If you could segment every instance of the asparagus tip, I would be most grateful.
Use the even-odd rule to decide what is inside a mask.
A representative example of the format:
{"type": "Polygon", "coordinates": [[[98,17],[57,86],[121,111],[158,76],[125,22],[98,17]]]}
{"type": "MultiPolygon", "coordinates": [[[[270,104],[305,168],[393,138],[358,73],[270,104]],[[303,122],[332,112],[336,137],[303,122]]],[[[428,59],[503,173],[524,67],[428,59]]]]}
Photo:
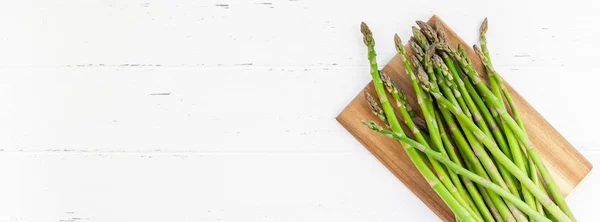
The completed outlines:
{"type": "Polygon", "coordinates": [[[488,29],[488,21],[487,16],[483,21],[480,28],[480,35],[483,36],[485,35],[488,29]]]}
{"type": "Polygon", "coordinates": [[[446,64],[445,64],[443,60],[439,55],[435,54],[434,57],[434,62],[436,66],[438,66],[441,71],[441,74],[444,76],[448,86],[450,86],[452,85],[453,77],[450,73],[450,71],[446,64]]]}
{"type": "Polygon", "coordinates": [[[414,38],[415,38],[417,43],[424,49],[428,47],[429,45],[427,39],[418,27],[412,26],[412,30],[414,38]]]}
{"type": "Polygon", "coordinates": [[[367,101],[368,104],[370,109],[372,112],[374,114],[381,120],[386,123],[387,123],[387,120],[385,116],[384,112],[372,95],[366,91],[364,91],[364,96],[367,101]]]}
{"type": "Polygon", "coordinates": [[[422,131],[428,134],[429,134],[429,131],[425,120],[419,117],[414,117],[416,118],[412,118],[413,121],[418,128],[422,131]]]}
{"type": "Polygon", "coordinates": [[[400,87],[398,86],[396,81],[394,81],[391,77],[381,70],[380,71],[380,77],[386,88],[388,92],[393,94],[397,92],[398,98],[398,106],[403,106],[408,110],[412,110],[412,108],[407,102],[407,98],[400,87]]]}
{"type": "Polygon", "coordinates": [[[440,42],[435,44],[435,48],[439,50],[444,51],[448,53],[453,53],[453,51],[447,43],[448,42],[440,42]]]}
{"type": "Polygon", "coordinates": [[[422,88],[426,91],[430,91],[430,87],[431,83],[428,76],[425,72],[422,66],[419,66],[415,69],[417,69],[417,78],[418,78],[420,83],[421,83],[422,88]]]}
{"type": "Polygon", "coordinates": [[[458,44],[457,46],[457,50],[459,53],[463,53],[461,52],[464,51],[464,47],[460,44],[458,44]]]}
{"type": "Polygon", "coordinates": [[[370,129],[374,131],[378,132],[382,130],[383,130],[383,128],[375,123],[374,121],[368,120],[362,120],[360,121],[364,124],[370,129]]]}
{"type": "Polygon", "coordinates": [[[421,29],[421,31],[427,39],[433,43],[439,41],[436,31],[430,25],[425,22],[419,20],[415,22],[417,23],[417,24],[421,29]]]}
{"type": "Polygon", "coordinates": [[[459,45],[458,50],[460,52],[458,52],[462,59],[463,59],[470,65],[472,65],[471,61],[469,57],[465,48],[459,45]]]}
{"type": "Polygon", "coordinates": [[[432,57],[433,64],[439,68],[441,69],[439,70],[444,70],[444,66],[445,66],[444,62],[440,56],[436,54],[433,54],[433,59],[432,57]]]}
{"type": "Polygon", "coordinates": [[[435,24],[435,31],[437,32],[439,41],[442,42],[447,42],[447,38],[444,28],[443,30],[443,26],[440,21],[436,21],[435,24]]]}
{"type": "Polygon", "coordinates": [[[419,59],[418,59],[416,55],[412,54],[410,58],[411,66],[415,68],[415,69],[419,67],[423,67],[422,66],[419,59]]]}
{"type": "Polygon", "coordinates": [[[398,53],[402,55],[400,56],[406,57],[406,53],[404,49],[404,47],[400,38],[397,33],[396,35],[395,33],[394,38],[395,47],[396,47],[398,53]]]}
{"type": "Polygon", "coordinates": [[[460,44],[458,44],[457,49],[458,53],[460,57],[467,60],[468,62],[468,58],[467,53],[464,47],[460,44]]]}
{"type": "Polygon", "coordinates": [[[384,85],[388,91],[388,92],[392,93],[390,92],[394,91],[394,87],[393,80],[382,70],[379,71],[380,78],[384,84],[384,85]]]}
{"type": "Polygon", "coordinates": [[[360,27],[361,25],[361,31],[363,34],[364,35],[369,35],[367,34],[371,32],[368,26],[365,22],[361,22],[360,27]]]}
{"type": "Polygon", "coordinates": [[[420,29],[418,27],[414,26],[411,27],[412,29],[414,35],[416,31],[417,32],[420,33],[420,29]]]}
{"type": "Polygon", "coordinates": [[[392,93],[393,92],[399,92],[399,89],[396,83],[391,77],[381,70],[380,71],[380,77],[388,91],[388,92],[392,93]]]}
{"type": "Polygon", "coordinates": [[[433,63],[441,72],[441,76],[437,77],[442,79],[446,84],[446,85],[450,86],[454,85],[452,83],[453,78],[452,75],[449,74],[449,70],[447,66],[445,64],[443,60],[439,55],[435,54],[433,56],[433,63]]]}
{"type": "Polygon", "coordinates": [[[409,45],[410,45],[414,55],[418,56],[421,60],[424,54],[423,50],[416,41],[417,40],[413,37],[411,37],[409,41],[409,45]]]}
{"type": "Polygon", "coordinates": [[[373,45],[374,43],[372,36],[372,33],[370,29],[365,22],[361,22],[361,33],[363,34],[364,38],[364,43],[367,45],[373,45]]]}
{"type": "Polygon", "coordinates": [[[426,22],[419,20],[414,21],[416,22],[416,23],[419,27],[422,33],[426,34],[428,30],[427,29],[431,28],[426,22]]]}
{"type": "Polygon", "coordinates": [[[394,41],[396,48],[400,49],[398,50],[402,49],[402,42],[399,36],[397,35],[399,34],[394,34],[394,41]]]}
{"type": "Polygon", "coordinates": [[[374,98],[369,92],[365,91],[364,90],[364,94],[365,98],[367,101],[370,108],[374,113],[378,113],[381,109],[381,108],[374,98]]]}
{"type": "Polygon", "coordinates": [[[435,65],[439,65],[441,68],[441,64],[443,63],[443,61],[439,55],[435,54],[434,53],[432,58],[435,65]]]}
{"type": "Polygon", "coordinates": [[[432,46],[430,46],[426,51],[424,57],[424,61],[426,61],[425,63],[427,64],[435,53],[436,47],[432,46]]]}

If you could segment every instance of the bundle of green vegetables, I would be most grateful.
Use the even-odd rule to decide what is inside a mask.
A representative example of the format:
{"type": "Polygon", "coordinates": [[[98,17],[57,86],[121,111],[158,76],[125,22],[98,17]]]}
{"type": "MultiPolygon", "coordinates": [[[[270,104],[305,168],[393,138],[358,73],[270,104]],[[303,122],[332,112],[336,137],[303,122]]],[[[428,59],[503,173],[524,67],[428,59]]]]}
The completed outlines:
{"type": "Polygon", "coordinates": [[[487,18],[480,28],[480,45],[472,47],[485,65],[485,73],[476,73],[463,47],[450,45],[441,24],[437,22],[433,27],[422,21],[417,21],[418,27],[413,26],[413,36],[409,41],[413,54],[409,59],[398,35],[394,36],[395,45],[415,92],[422,114],[421,119],[410,106],[403,92],[391,78],[378,69],[372,32],[364,22],[360,25],[368,51],[370,69],[377,96],[365,92],[365,96],[373,113],[386,124],[385,128],[372,121],[362,121],[373,131],[387,135],[399,141],[418,170],[455,215],[458,221],[576,221],[572,213],[547,169],[529,139],[518,111],[502,79],[492,65],[486,45],[487,18]],[[403,122],[414,135],[411,139],[403,131],[391,102],[395,102],[403,122]],[[388,93],[394,101],[389,101],[388,93]],[[487,83],[482,80],[487,77],[487,83]]]}

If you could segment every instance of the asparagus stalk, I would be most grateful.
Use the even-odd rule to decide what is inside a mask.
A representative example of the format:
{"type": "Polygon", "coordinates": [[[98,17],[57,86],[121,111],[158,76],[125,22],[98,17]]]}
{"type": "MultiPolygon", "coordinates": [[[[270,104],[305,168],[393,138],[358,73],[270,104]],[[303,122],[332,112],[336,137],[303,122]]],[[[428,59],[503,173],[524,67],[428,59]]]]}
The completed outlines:
{"type": "MultiPolygon", "coordinates": [[[[401,89],[397,86],[396,82],[391,79],[388,75],[383,72],[383,70],[380,70],[380,77],[385,87],[394,99],[398,108],[401,109],[401,112],[403,115],[405,110],[409,117],[403,116],[404,119],[409,118],[416,124],[422,124],[423,120],[416,116],[416,115],[410,104],[408,104],[406,96],[402,93],[401,89]]],[[[429,158],[424,154],[420,152],[419,154],[424,161],[430,165],[432,163],[428,161],[429,158]]]]}
{"type": "MultiPolygon", "coordinates": [[[[473,112],[473,118],[477,124],[483,131],[488,137],[493,138],[491,133],[484,119],[481,118],[481,115],[469,97],[467,97],[468,104],[473,112]]],[[[521,197],[519,192],[515,181],[511,174],[501,165],[498,167],[500,174],[506,183],[507,187],[512,193],[518,197],[521,197]]],[[[504,141],[501,133],[497,131],[494,133],[501,143],[498,143],[501,148],[505,154],[509,153],[507,145],[504,141]]],[[[525,218],[516,218],[522,220],[525,218]]],[[[462,51],[460,52],[467,53],[462,51]]],[[[484,109],[486,108],[482,107],[484,109]]],[[[495,142],[497,141],[492,141],[495,142]]]]}
{"type": "MultiPolygon", "coordinates": [[[[464,84],[458,74],[458,72],[453,61],[447,53],[441,50],[441,54],[446,65],[456,83],[452,85],[455,96],[459,102],[460,106],[468,117],[471,118],[471,113],[465,104],[467,100],[472,102],[468,94],[465,89],[464,84]],[[456,92],[457,84],[460,91],[456,92]],[[465,95],[465,98],[464,98],[460,95],[465,95]]],[[[482,195],[486,202],[490,207],[490,209],[497,221],[502,221],[500,214],[494,205],[494,202],[505,207],[503,202],[494,194],[488,195],[486,190],[482,190],[482,195]],[[494,197],[495,201],[493,202],[490,196],[494,197]]],[[[470,149],[464,138],[456,126],[452,117],[445,117],[446,121],[448,121],[453,137],[458,141],[459,147],[464,147],[460,150],[462,154],[464,149],[470,151],[470,149]]],[[[440,43],[447,43],[447,37],[441,23],[438,20],[435,24],[435,27],[440,43]]],[[[478,175],[488,177],[485,173],[478,172],[478,175]]],[[[474,167],[467,161],[467,166],[471,169],[474,167]]],[[[497,125],[492,121],[492,128],[497,125]]],[[[479,169],[482,169],[479,162],[477,161],[479,165],[479,169]]],[[[501,139],[503,139],[502,135],[499,134],[501,139]]],[[[496,135],[501,132],[497,132],[496,135]]],[[[461,156],[467,156],[466,154],[461,156]]],[[[489,111],[488,113],[487,112],[489,118],[489,111]]]]}
{"type": "MultiPolygon", "coordinates": [[[[491,197],[491,194],[489,194],[486,188],[478,184],[477,185],[477,189],[479,190],[484,201],[489,207],[489,210],[492,215],[496,221],[497,222],[503,222],[502,218],[491,197]]],[[[466,164],[467,165],[467,169],[471,171],[474,171],[474,169],[468,161],[466,164]]],[[[501,197],[497,197],[502,203],[501,197]]],[[[492,194],[497,196],[497,194],[492,194]]]]}
{"type": "MultiPolygon", "coordinates": [[[[413,163],[435,191],[462,222],[471,221],[476,221],[473,217],[454,197],[440,182],[439,180],[427,166],[420,157],[416,150],[408,144],[402,142],[402,145],[413,163]]],[[[401,135],[404,135],[401,127],[396,117],[393,109],[388,99],[382,82],[380,78],[376,60],[376,54],[374,48],[375,43],[372,37],[372,32],[364,22],[361,25],[361,31],[364,36],[363,41],[367,47],[371,70],[370,70],[377,95],[389,124],[393,131],[401,135]]]]}
{"type": "MultiPolygon", "coordinates": [[[[465,161],[468,169],[477,173],[485,178],[489,179],[486,174],[481,165],[472,154],[465,154],[464,150],[471,151],[468,144],[458,128],[451,115],[446,109],[446,112],[442,112],[447,122],[455,140],[461,149],[458,149],[463,157],[469,156],[473,158],[469,161],[465,161]],[[477,163],[479,171],[475,169],[471,163],[473,160],[477,163]]],[[[465,93],[464,84],[458,75],[456,67],[453,61],[446,52],[441,51],[441,55],[453,78],[456,82],[451,87],[458,101],[461,108],[469,118],[472,118],[471,113],[465,102],[469,97],[468,93],[465,93]],[[462,92],[457,92],[457,85],[462,92]],[[463,93],[467,98],[463,98],[463,93]]],[[[503,221],[501,214],[495,204],[499,204],[504,211],[503,211],[502,215],[510,214],[510,212],[500,197],[494,193],[488,194],[486,188],[478,187],[484,200],[489,207],[489,210],[495,219],[499,222],[503,221]]],[[[439,42],[444,43],[448,42],[445,31],[442,25],[439,21],[436,21],[435,26],[435,30],[438,36],[439,42]]],[[[482,211],[487,211],[487,207],[486,209],[479,209],[482,211]]]]}
{"type": "MultiPolygon", "coordinates": [[[[491,70],[492,76],[496,80],[504,95],[510,107],[513,114],[514,119],[526,134],[526,131],[518,110],[512,99],[512,97],[505,86],[503,80],[495,70],[491,64],[491,60],[487,46],[487,41],[485,35],[487,31],[488,27],[488,22],[487,18],[485,18],[480,28],[480,42],[481,50],[486,60],[484,63],[487,69],[491,70]]],[[[530,156],[529,161],[530,176],[536,184],[543,189],[543,186],[540,181],[537,174],[537,169],[530,156]]],[[[567,208],[566,212],[573,220],[574,217],[570,211],[565,203],[563,208],[567,208]]],[[[543,209],[538,206],[542,205],[536,200],[536,204],[538,207],[538,211],[543,213],[543,209]]]]}
{"type": "MultiPolygon", "coordinates": [[[[514,179],[508,171],[501,166],[499,166],[499,171],[505,181],[508,188],[512,193],[518,197],[520,197],[517,187],[515,183],[514,179]]],[[[481,115],[477,109],[473,105],[471,100],[469,104],[473,106],[471,109],[473,112],[473,116],[478,126],[491,138],[492,136],[491,132],[490,132],[486,123],[481,117],[481,115]]],[[[434,60],[438,68],[442,73],[446,73],[441,78],[452,76],[446,72],[448,72],[447,66],[446,68],[442,60],[439,56],[434,56],[434,60]]],[[[446,97],[452,102],[456,105],[456,100],[453,95],[447,95],[446,97]]],[[[454,91],[454,95],[460,94],[459,90],[454,91]]]]}
{"type": "MultiPolygon", "coordinates": [[[[422,134],[420,130],[414,122],[407,109],[410,106],[407,101],[406,97],[402,91],[392,79],[388,75],[383,72],[380,72],[380,76],[388,92],[393,96],[397,103],[398,108],[403,118],[405,123],[411,131],[416,139],[423,144],[431,144],[422,134]]],[[[452,179],[452,183],[454,184],[462,198],[457,198],[460,204],[467,209],[471,215],[474,215],[475,219],[479,221],[484,221],[482,217],[477,210],[474,205],[471,199],[459,178],[453,171],[449,171],[450,177],[452,179]]],[[[449,149],[448,152],[455,163],[460,163],[460,161],[457,157],[452,145],[451,147],[445,146],[449,149]]]]}
{"type": "MultiPolygon", "coordinates": [[[[450,112],[446,109],[440,108],[441,112],[444,118],[447,123],[451,133],[453,137],[457,143],[460,149],[459,150],[461,154],[466,159],[465,161],[469,167],[469,168],[473,168],[473,164],[477,166],[475,172],[481,176],[489,179],[487,174],[483,168],[483,167],[473,152],[460,131],[450,112]]],[[[507,206],[503,202],[500,197],[495,194],[490,194],[488,195],[485,189],[481,191],[481,194],[484,198],[490,207],[490,210],[494,218],[498,221],[503,221],[502,216],[504,216],[506,220],[514,220],[507,206]],[[500,205],[497,209],[494,203],[500,205]]],[[[480,209],[483,213],[487,211],[487,208],[482,210],[480,205],[480,209]]]]}
{"type": "Polygon", "coordinates": [[[401,141],[407,143],[428,155],[435,157],[438,160],[451,169],[475,182],[500,195],[505,199],[512,203],[521,210],[526,213],[537,221],[551,222],[547,218],[542,215],[515,196],[503,188],[480,176],[456,164],[449,159],[425,145],[419,143],[405,136],[382,128],[371,121],[363,121],[370,129],[376,132],[384,134],[401,141]]]}
{"type": "MultiPolygon", "coordinates": [[[[486,207],[482,197],[473,183],[468,178],[461,177],[464,184],[467,189],[471,195],[467,193],[462,193],[464,198],[472,209],[474,209],[477,214],[481,218],[486,221],[494,221],[494,218],[486,207]],[[482,213],[482,209],[484,209],[482,213]],[[476,210],[479,209],[479,211],[476,210]]],[[[436,119],[440,128],[440,134],[445,147],[449,150],[450,158],[453,162],[463,167],[462,163],[459,158],[456,152],[457,152],[454,146],[450,140],[444,126],[443,120],[440,116],[439,112],[436,112],[436,119]]]]}
{"type": "MultiPolygon", "coordinates": [[[[455,72],[455,70],[451,71],[449,67],[442,58],[436,55],[434,55],[434,64],[440,71],[443,76],[444,80],[445,80],[452,91],[460,107],[468,117],[473,117],[470,115],[472,115],[470,110],[467,105],[466,102],[461,93],[458,89],[458,85],[454,81],[454,75],[449,73],[454,72],[455,72]]],[[[450,64],[453,66],[453,63],[450,64]]]]}
{"type": "MultiPolygon", "coordinates": [[[[538,198],[543,206],[560,221],[571,221],[569,217],[555,204],[553,203],[551,199],[532,182],[525,173],[521,172],[519,168],[507,157],[506,157],[493,141],[470,120],[464,114],[460,109],[441,95],[441,93],[430,87],[431,83],[423,83],[422,88],[430,93],[439,102],[446,106],[457,118],[462,119],[480,140],[501,164],[507,168],[522,184],[526,186],[533,195],[538,198]]],[[[498,100],[486,87],[468,62],[462,58],[455,51],[450,51],[457,59],[462,68],[467,70],[469,76],[486,99],[486,102],[491,103],[503,120],[507,122],[509,126],[521,141],[523,144],[527,144],[528,151],[537,165],[542,164],[538,169],[545,168],[541,160],[531,145],[527,137],[522,131],[510,115],[498,105],[498,100]]],[[[448,47],[439,49],[448,50],[448,47]]]]}
{"type": "MultiPolygon", "coordinates": [[[[466,191],[457,175],[453,172],[446,172],[444,167],[437,161],[429,156],[429,160],[443,185],[447,187],[452,194],[462,206],[474,216],[477,221],[484,221],[481,217],[476,214],[475,209],[471,208],[463,197],[466,193],[466,191]]],[[[439,130],[434,116],[431,116],[430,110],[423,102],[419,105],[423,104],[422,108],[426,123],[428,127],[432,142],[438,149],[441,153],[447,156],[447,154],[441,142],[441,138],[439,134],[439,130]],[[430,124],[432,120],[434,124],[430,124]]],[[[399,50],[404,51],[399,36],[395,34],[394,40],[396,44],[400,46],[399,50]]],[[[419,142],[425,142],[424,138],[418,133],[414,135],[421,140],[419,142]]],[[[409,126],[413,132],[418,131],[418,128],[409,126]]],[[[398,93],[397,89],[392,89],[392,95],[398,93]]],[[[391,87],[395,86],[391,82],[385,85],[391,87]]],[[[410,64],[405,68],[410,70],[410,64]]],[[[407,60],[405,56],[402,56],[403,60],[407,60]]],[[[409,118],[405,117],[405,121],[409,118]]],[[[387,79],[390,80],[389,76],[387,79]]]]}
{"type": "MultiPolygon", "coordinates": [[[[451,134],[458,147],[459,152],[463,158],[468,168],[484,178],[489,179],[489,178],[482,165],[472,151],[453,118],[451,113],[444,109],[441,109],[442,115],[447,124],[451,134]]],[[[486,189],[481,189],[477,194],[477,190],[473,189],[469,186],[467,186],[468,189],[479,210],[486,221],[493,221],[494,219],[499,222],[504,221],[495,203],[502,206],[499,208],[502,209],[502,215],[506,215],[508,217],[513,217],[509,210],[500,197],[493,193],[488,194],[486,189]],[[478,197],[479,193],[489,207],[490,208],[478,201],[478,197]]]]}
{"type": "MultiPolygon", "coordinates": [[[[521,147],[512,132],[503,120],[501,124],[505,133],[513,158],[513,160],[515,163],[523,172],[528,173],[527,165],[523,156],[522,152],[521,147]]],[[[478,56],[480,57],[485,65],[486,69],[490,75],[489,81],[490,87],[492,91],[496,97],[502,99],[502,95],[500,91],[500,88],[497,83],[495,78],[492,75],[492,68],[483,53],[477,45],[474,45],[473,48],[478,56]]],[[[533,197],[526,188],[522,188],[522,193],[525,201],[528,205],[532,207],[536,207],[535,199],[533,197]]],[[[504,103],[502,101],[501,105],[504,107],[504,103]]]]}
{"type": "MultiPolygon", "coordinates": [[[[453,61],[446,52],[440,50],[440,54],[450,74],[447,78],[451,80],[456,80],[455,84],[451,85],[452,88],[461,108],[468,117],[472,119],[472,114],[467,105],[466,104],[466,98],[463,98],[462,94],[459,90],[457,93],[457,89],[461,85],[455,85],[460,83],[460,78],[458,78],[458,73],[455,65],[453,61]]],[[[435,29],[440,43],[447,44],[448,41],[446,35],[445,31],[442,26],[442,24],[437,20],[435,24],[435,29]]]]}
{"type": "MultiPolygon", "coordinates": [[[[533,161],[530,157],[529,160],[529,164],[530,176],[534,182],[540,189],[545,190],[545,188],[539,179],[537,170],[533,161]]],[[[536,206],[539,213],[544,214],[545,212],[543,207],[539,201],[540,200],[536,200],[536,206]]]]}
{"type": "MultiPolygon", "coordinates": [[[[465,203],[463,203],[469,212],[474,215],[475,219],[480,221],[484,221],[483,217],[478,210],[470,196],[468,195],[467,191],[461,182],[461,180],[457,173],[449,169],[449,174],[452,181],[455,185],[457,189],[465,203]]],[[[443,143],[445,148],[449,154],[451,160],[458,164],[460,161],[452,144],[448,142],[444,142],[444,136],[447,140],[447,138],[443,130],[443,125],[439,123],[441,123],[441,118],[438,113],[434,109],[435,118],[437,123],[440,128],[440,137],[443,143]]],[[[442,154],[447,157],[448,157],[448,154],[442,154]]]]}
{"type": "MultiPolygon", "coordinates": [[[[439,126],[437,123],[436,118],[434,114],[435,112],[432,103],[434,102],[429,100],[426,104],[427,106],[428,112],[424,112],[425,120],[427,122],[430,133],[431,138],[433,143],[438,149],[442,155],[448,156],[447,152],[444,148],[443,143],[439,130],[439,126]]],[[[428,49],[425,54],[424,61],[431,79],[435,79],[435,75],[433,72],[431,56],[432,52],[433,51],[428,49]]],[[[460,179],[458,177],[455,172],[450,171],[449,174],[451,179],[458,188],[460,183],[460,179]]],[[[403,48],[399,37],[396,34],[395,41],[397,47],[403,48]]],[[[466,193],[466,190],[462,189],[461,191],[459,187],[459,193],[466,193]]],[[[433,33],[428,34],[435,36],[433,33]]],[[[430,49],[436,50],[435,49],[430,47],[430,49]]],[[[402,48],[398,50],[403,50],[402,48]]]]}
{"type": "MultiPolygon", "coordinates": [[[[509,182],[511,178],[509,173],[502,167],[496,168],[495,165],[496,165],[493,161],[487,154],[484,149],[479,143],[475,143],[475,138],[474,140],[471,136],[471,140],[476,144],[472,147],[476,150],[476,155],[478,151],[482,153],[478,155],[484,164],[486,163],[490,164],[488,168],[488,173],[492,174],[492,179],[502,187],[507,190],[510,190],[513,195],[519,196],[518,191],[517,193],[513,183],[512,185],[513,187],[508,186],[509,182]],[[498,168],[500,173],[498,175],[498,168]]],[[[443,93],[449,100],[454,106],[458,108],[458,103],[450,89],[442,79],[443,77],[440,75],[437,82],[443,93]]],[[[516,208],[512,207],[512,203],[507,203],[510,210],[511,210],[517,221],[527,221],[527,218],[520,212],[516,208]]],[[[434,89],[436,84],[432,82],[432,87],[434,89]]],[[[441,58],[439,58],[438,63],[441,62],[441,58]]],[[[467,136],[469,139],[470,135],[467,136]]],[[[444,109],[444,107],[441,108],[444,109]]]]}
{"type": "MultiPolygon", "coordinates": [[[[478,174],[487,178],[486,170],[483,169],[486,167],[491,167],[495,165],[489,160],[489,157],[485,158],[487,154],[481,145],[470,131],[465,131],[465,135],[469,141],[475,147],[472,151],[465,141],[461,146],[467,154],[462,157],[466,156],[473,164],[478,174]],[[473,153],[473,150],[476,150],[478,152],[473,153]],[[481,159],[477,158],[481,155],[481,159]],[[479,160],[482,160],[481,164],[479,160]]],[[[501,198],[494,194],[490,192],[490,197],[504,221],[515,221],[515,219],[508,207],[501,198]]],[[[428,78],[423,68],[416,57],[412,57],[412,61],[415,66],[417,70],[418,77],[423,79],[428,78]]],[[[460,130],[456,127],[449,127],[455,138],[461,138],[460,130]]],[[[453,123],[452,117],[448,117],[446,113],[447,110],[442,107],[442,114],[446,115],[446,120],[453,123]]],[[[494,178],[501,178],[494,167],[490,169],[490,173],[494,173],[494,178]]],[[[418,88],[414,90],[422,90],[418,88]]],[[[422,81],[428,81],[427,79],[422,81]]],[[[410,74],[415,75],[411,72],[410,74]]],[[[418,82],[415,84],[419,84],[418,82]]],[[[457,124],[453,124],[454,126],[457,124]]]]}
{"type": "MultiPolygon", "coordinates": [[[[492,76],[498,83],[511,109],[514,118],[517,123],[526,134],[526,131],[523,123],[520,117],[519,112],[514,103],[510,94],[505,86],[502,78],[498,74],[493,67],[491,63],[491,59],[487,47],[487,43],[485,35],[487,31],[488,27],[488,22],[487,18],[485,18],[480,28],[480,43],[482,51],[483,57],[481,55],[480,57],[484,63],[485,66],[488,71],[491,72],[492,76]]],[[[530,167],[532,179],[534,179],[534,182],[539,183],[539,178],[537,178],[536,167],[532,164],[530,167]]],[[[565,206],[560,208],[566,208],[567,213],[570,217],[574,218],[568,207],[565,202],[565,206]]],[[[500,98],[502,96],[495,95],[500,98]]],[[[531,157],[529,159],[532,163],[531,157]]]]}
{"type": "MultiPolygon", "coordinates": [[[[504,153],[510,155],[507,157],[511,158],[510,153],[506,147],[506,143],[504,139],[504,136],[496,123],[494,119],[491,115],[490,112],[482,100],[479,96],[475,91],[470,82],[467,80],[463,82],[463,81],[459,79],[461,84],[463,84],[462,90],[465,90],[464,85],[469,93],[466,93],[470,105],[474,106],[470,96],[468,95],[470,94],[477,105],[481,110],[486,121],[486,122],[490,124],[494,136],[503,149],[502,150],[504,153]]],[[[503,166],[498,166],[503,168],[501,172],[503,172],[503,177],[508,178],[507,180],[512,182],[512,188],[516,188],[515,182],[512,177],[509,178],[503,166]]],[[[513,194],[518,195],[518,190],[512,189],[513,194]]],[[[475,111],[478,108],[474,108],[475,111]]]]}
{"type": "MultiPolygon", "coordinates": [[[[529,155],[538,169],[548,188],[554,199],[564,213],[568,215],[571,219],[575,220],[573,215],[558,187],[539,156],[529,139],[526,133],[501,105],[499,100],[483,83],[480,78],[478,73],[462,58],[461,66],[463,66],[468,71],[467,73],[475,85],[486,100],[487,103],[496,110],[498,114],[507,124],[512,131],[522,144],[524,144],[529,155]]],[[[540,200],[543,204],[544,200],[540,200]]]]}
{"type": "Polygon", "coordinates": [[[509,157],[512,157],[509,149],[506,144],[507,144],[503,134],[498,125],[493,117],[493,115],[475,89],[469,81],[463,81],[460,76],[461,75],[456,74],[456,77],[458,84],[460,87],[459,89],[464,96],[467,103],[469,107],[473,107],[473,109],[481,112],[480,114],[488,125],[494,137],[501,148],[502,152],[509,157]]]}

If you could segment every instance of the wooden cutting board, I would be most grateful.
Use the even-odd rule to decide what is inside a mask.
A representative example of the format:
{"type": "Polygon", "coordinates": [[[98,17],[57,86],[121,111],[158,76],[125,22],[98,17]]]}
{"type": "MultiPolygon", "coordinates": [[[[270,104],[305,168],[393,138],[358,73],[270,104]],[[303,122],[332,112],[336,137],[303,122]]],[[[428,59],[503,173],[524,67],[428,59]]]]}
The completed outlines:
{"type": "MultiPolygon", "coordinates": [[[[336,119],[401,181],[414,193],[435,213],[444,221],[454,221],[455,219],[452,213],[426,182],[414,166],[401,146],[397,141],[388,137],[374,133],[360,122],[365,119],[379,121],[380,126],[384,124],[372,114],[365,100],[361,91],[339,115],[336,119]]],[[[529,136],[561,190],[564,196],[568,195],[577,185],[592,169],[592,165],[532,107],[507,83],[507,87],[510,91],[519,110],[529,136]]],[[[412,86],[406,74],[405,68],[397,54],[382,70],[393,78],[405,92],[413,108],[420,112],[412,86]]],[[[483,65],[472,49],[472,45],[467,44],[435,14],[428,22],[431,26],[436,21],[441,21],[447,33],[449,42],[455,46],[459,43],[465,47],[472,62],[477,71],[482,74],[484,69],[483,65]]],[[[372,81],[363,90],[375,95],[372,81]]],[[[405,48],[410,56],[412,52],[407,44],[405,48]]],[[[405,132],[411,131],[405,128],[405,132]]],[[[404,39],[405,43],[409,39],[404,39]]],[[[365,64],[367,59],[365,54],[365,64]]]]}

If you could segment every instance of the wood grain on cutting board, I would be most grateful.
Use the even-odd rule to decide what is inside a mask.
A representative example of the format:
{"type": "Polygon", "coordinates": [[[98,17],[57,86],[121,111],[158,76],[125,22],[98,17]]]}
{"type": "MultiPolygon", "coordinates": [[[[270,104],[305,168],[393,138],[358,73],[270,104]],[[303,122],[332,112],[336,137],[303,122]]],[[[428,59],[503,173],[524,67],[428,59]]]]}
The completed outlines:
{"type": "MultiPolygon", "coordinates": [[[[426,182],[414,166],[399,143],[393,139],[373,132],[362,124],[361,120],[366,119],[378,121],[382,124],[371,112],[361,91],[339,115],[336,119],[401,181],[444,221],[453,221],[454,217],[452,213],[426,182]]],[[[519,110],[530,139],[541,156],[564,196],[568,195],[589,172],[592,168],[591,164],[532,107],[507,83],[506,84],[519,110]]],[[[397,54],[382,70],[394,79],[404,91],[407,96],[412,107],[420,112],[412,86],[406,74],[405,69],[397,54]]],[[[466,43],[438,17],[434,15],[427,23],[432,24],[436,21],[441,21],[447,33],[449,42],[455,47],[459,43],[465,47],[474,67],[478,72],[483,74],[484,67],[479,59],[472,50],[471,45],[466,43]]],[[[372,94],[376,94],[371,81],[364,89],[372,94]]],[[[405,46],[410,56],[411,52],[410,47],[405,46]]]]}

